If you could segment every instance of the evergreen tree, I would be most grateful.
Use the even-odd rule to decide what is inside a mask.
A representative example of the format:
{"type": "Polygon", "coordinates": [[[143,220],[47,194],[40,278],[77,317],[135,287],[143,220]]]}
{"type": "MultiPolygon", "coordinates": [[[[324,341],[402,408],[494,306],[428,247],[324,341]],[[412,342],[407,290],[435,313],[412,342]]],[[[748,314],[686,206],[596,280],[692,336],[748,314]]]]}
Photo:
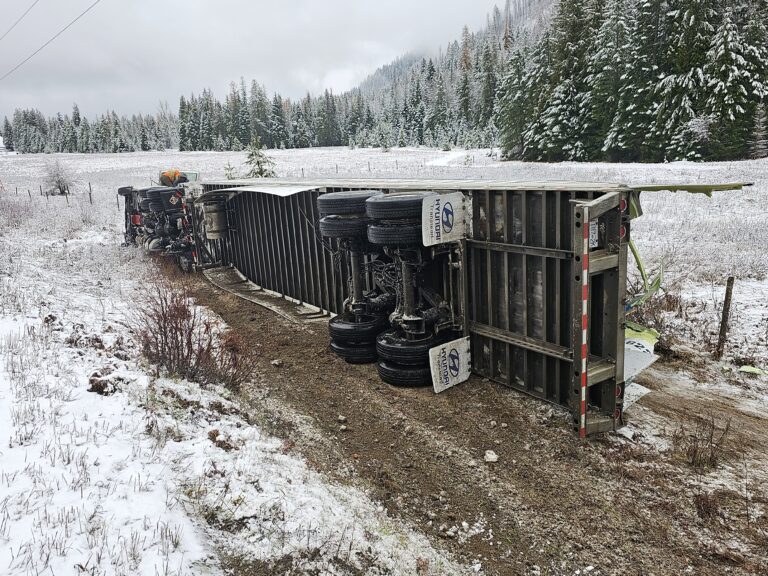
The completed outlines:
{"type": "Polygon", "coordinates": [[[289,140],[285,115],[282,98],[276,94],[273,99],[269,121],[269,130],[273,143],[273,147],[278,148],[284,148],[288,146],[289,140]]]}
{"type": "Polygon", "coordinates": [[[269,132],[270,103],[263,88],[255,81],[251,83],[249,108],[250,108],[249,116],[251,123],[251,131],[252,137],[258,136],[260,142],[268,147],[272,147],[272,141],[269,132]]]}
{"type": "Polygon", "coordinates": [[[501,84],[496,110],[496,118],[495,123],[500,132],[500,145],[505,158],[518,159],[522,158],[525,142],[524,135],[530,119],[531,104],[528,93],[525,89],[526,68],[525,57],[522,51],[518,50],[512,56],[507,66],[507,73],[501,84]]]}
{"type": "Polygon", "coordinates": [[[179,112],[179,150],[181,151],[192,150],[189,138],[189,132],[188,128],[189,118],[189,111],[184,97],[180,97],[179,112]]]}
{"type": "Polygon", "coordinates": [[[651,132],[652,138],[664,143],[669,159],[700,159],[710,137],[709,131],[710,119],[703,114],[708,82],[705,69],[706,59],[718,16],[716,0],[669,0],[669,8],[664,34],[670,41],[666,56],[667,73],[663,73],[656,89],[658,101],[655,124],[651,132]]]}
{"type": "Polygon", "coordinates": [[[765,104],[759,104],[755,109],[754,123],[750,140],[750,157],[754,159],[759,159],[768,157],[768,117],[765,104]]]}
{"type": "Polygon", "coordinates": [[[585,148],[581,136],[585,130],[585,115],[587,92],[587,60],[589,44],[589,27],[588,12],[584,3],[579,0],[561,0],[552,28],[552,65],[551,80],[554,88],[539,117],[527,132],[528,148],[534,158],[549,161],[572,160],[586,160],[585,148]]]}
{"type": "Polygon", "coordinates": [[[249,167],[243,178],[263,178],[275,176],[274,168],[274,162],[264,153],[259,140],[258,135],[255,135],[247,149],[247,155],[245,164],[249,167]]]}
{"type": "Polygon", "coordinates": [[[459,61],[460,77],[458,92],[459,113],[459,117],[468,123],[470,120],[470,112],[472,108],[472,95],[470,79],[470,73],[472,69],[472,40],[468,29],[465,25],[462,32],[461,52],[459,61]]]}
{"type": "Polygon", "coordinates": [[[77,135],[74,124],[72,122],[69,117],[65,117],[62,123],[62,141],[58,151],[61,152],[77,152],[78,148],[77,141],[77,135]]]}
{"type": "Polygon", "coordinates": [[[2,135],[3,139],[4,147],[9,151],[14,151],[14,145],[13,128],[10,122],[6,116],[4,119],[2,135]]]}
{"type": "Polygon", "coordinates": [[[663,157],[663,143],[654,136],[649,135],[650,128],[655,123],[656,113],[655,93],[659,70],[665,50],[664,37],[659,32],[662,28],[666,4],[664,0],[640,0],[636,9],[631,7],[628,14],[629,26],[628,48],[625,61],[621,65],[620,85],[616,110],[609,130],[604,142],[603,149],[610,160],[635,161],[642,159],[659,160],[663,157]]]}
{"type": "Polygon", "coordinates": [[[480,97],[478,110],[479,114],[477,124],[481,126],[486,126],[491,119],[494,111],[497,86],[497,59],[495,51],[492,45],[487,43],[483,51],[482,59],[480,85],[480,97]]]}
{"type": "Polygon", "coordinates": [[[628,8],[626,0],[608,0],[605,4],[601,23],[597,29],[594,46],[588,59],[586,83],[588,91],[584,106],[583,132],[581,137],[584,142],[586,158],[590,160],[597,160],[603,157],[606,141],[614,119],[617,114],[622,83],[622,77],[625,73],[624,64],[629,61],[629,35],[628,8]]]}
{"type": "Polygon", "coordinates": [[[93,148],[90,123],[87,118],[81,118],[77,140],[78,142],[78,152],[85,153],[93,152],[93,148]]]}
{"type": "Polygon", "coordinates": [[[704,68],[704,73],[708,83],[707,88],[708,97],[706,101],[704,113],[711,123],[714,136],[711,140],[709,153],[705,153],[703,157],[736,158],[746,156],[751,118],[748,114],[750,110],[749,98],[752,81],[746,58],[746,48],[734,21],[730,10],[726,10],[715,34],[712,39],[704,68]]]}
{"type": "Polygon", "coordinates": [[[326,90],[324,96],[319,104],[317,116],[317,137],[319,146],[337,146],[342,144],[340,131],[338,122],[336,104],[332,94],[326,90]]]}

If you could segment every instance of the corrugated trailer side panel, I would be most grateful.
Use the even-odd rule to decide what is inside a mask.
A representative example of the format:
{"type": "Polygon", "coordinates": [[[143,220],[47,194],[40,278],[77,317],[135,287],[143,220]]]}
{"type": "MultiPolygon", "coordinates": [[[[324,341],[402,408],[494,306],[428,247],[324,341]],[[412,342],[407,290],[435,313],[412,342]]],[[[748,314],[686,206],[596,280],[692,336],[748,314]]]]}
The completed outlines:
{"type": "Polygon", "coordinates": [[[319,220],[316,203],[319,191],[307,191],[284,197],[259,192],[245,192],[234,197],[227,203],[230,220],[229,239],[230,250],[224,264],[234,266],[257,286],[328,312],[338,313],[342,310],[346,291],[347,263],[339,251],[338,241],[321,238],[315,223],[319,220]]]}

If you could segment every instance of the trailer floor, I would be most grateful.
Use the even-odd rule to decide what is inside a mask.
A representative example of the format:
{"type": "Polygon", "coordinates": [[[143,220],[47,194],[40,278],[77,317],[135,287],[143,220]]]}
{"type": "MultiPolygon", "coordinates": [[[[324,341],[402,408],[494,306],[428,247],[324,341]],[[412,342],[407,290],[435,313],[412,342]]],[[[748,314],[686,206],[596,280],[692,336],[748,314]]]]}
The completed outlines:
{"type": "MultiPolygon", "coordinates": [[[[334,480],[367,486],[389,513],[407,520],[464,561],[479,560],[486,574],[764,574],[768,572],[768,469],[768,421],[755,402],[722,396],[718,387],[697,387],[697,378],[715,378],[719,374],[704,359],[690,356],[660,363],[643,375],[642,383],[653,390],[631,410],[627,437],[613,434],[581,442],[571,429],[568,413],[478,377],[437,396],[429,389],[396,389],[379,381],[374,366],[350,366],[329,352],[326,321],[291,322],[260,306],[217,288],[199,276],[192,280],[193,293],[199,303],[208,306],[257,348],[260,381],[241,394],[253,419],[334,480]],[[730,419],[730,430],[718,451],[717,467],[696,470],[684,460],[699,417],[710,413],[718,430],[730,419]],[[499,455],[497,464],[483,461],[487,449],[499,455]]],[[[231,568],[238,574],[263,574],[265,568],[232,561],[231,568]]],[[[297,307],[275,297],[274,303],[290,313],[297,307]]],[[[426,574],[423,567],[413,567],[415,574],[426,574]]],[[[273,573],[286,573],[278,565],[273,573]]]]}

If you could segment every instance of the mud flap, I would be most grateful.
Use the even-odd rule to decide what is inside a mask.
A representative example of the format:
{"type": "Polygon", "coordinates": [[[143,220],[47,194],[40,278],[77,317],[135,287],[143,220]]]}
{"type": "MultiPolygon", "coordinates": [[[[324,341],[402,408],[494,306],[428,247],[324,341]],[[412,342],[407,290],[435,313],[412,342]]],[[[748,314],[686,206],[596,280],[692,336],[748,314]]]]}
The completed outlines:
{"type": "Polygon", "coordinates": [[[465,205],[465,195],[461,192],[454,192],[450,193],[440,194],[435,193],[427,195],[422,202],[422,241],[424,246],[429,246],[460,241],[467,237],[467,211],[465,205]]]}
{"type": "MultiPolygon", "coordinates": [[[[635,337],[627,337],[625,341],[624,362],[624,371],[625,389],[623,409],[625,410],[638,401],[642,397],[651,391],[633,381],[636,376],[655,362],[659,358],[653,351],[653,344],[649,338],[654,339],[649,330],[644,333],[636,333],[635,337]]],[[[631,333],[628,327],[627,334],[631,333]]]]}
{"type": "Polygon", "coordinates": [[[439,393],[465,381],[469,378],[471,370],[470,337],[463,337],[430,349],[429,354],[430,364],[433,386],[435,393],[439,393]]]}

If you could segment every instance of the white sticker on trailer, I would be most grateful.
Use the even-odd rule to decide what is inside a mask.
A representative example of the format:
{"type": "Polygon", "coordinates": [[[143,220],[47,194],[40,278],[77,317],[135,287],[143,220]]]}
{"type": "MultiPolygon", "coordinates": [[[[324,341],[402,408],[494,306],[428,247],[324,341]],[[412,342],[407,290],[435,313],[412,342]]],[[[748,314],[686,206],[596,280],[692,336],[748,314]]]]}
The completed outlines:
{"type": "Polygon", "coordinates": [[[597,220],[593,220],[589,222],[589,248],[592,249],[597,248],[599,244],[599,226],[597,220]]]}
{"type": "Polygon", "coordinates": [[[470,342],[469,337],[464,337],[430,349],[429,354],[431,373],[435,393],[439,393],[465,381],[469,378],[471,370],[470,342]]]}
{"type": "Polygon", "coordinates": [[[466,236],[466,226],[464,202],[464,195],[461,191],[442,194],[434,193],[425,197],[422,204],[422,238],[424,246],[428,246],[459,241],[466,236]]]}

